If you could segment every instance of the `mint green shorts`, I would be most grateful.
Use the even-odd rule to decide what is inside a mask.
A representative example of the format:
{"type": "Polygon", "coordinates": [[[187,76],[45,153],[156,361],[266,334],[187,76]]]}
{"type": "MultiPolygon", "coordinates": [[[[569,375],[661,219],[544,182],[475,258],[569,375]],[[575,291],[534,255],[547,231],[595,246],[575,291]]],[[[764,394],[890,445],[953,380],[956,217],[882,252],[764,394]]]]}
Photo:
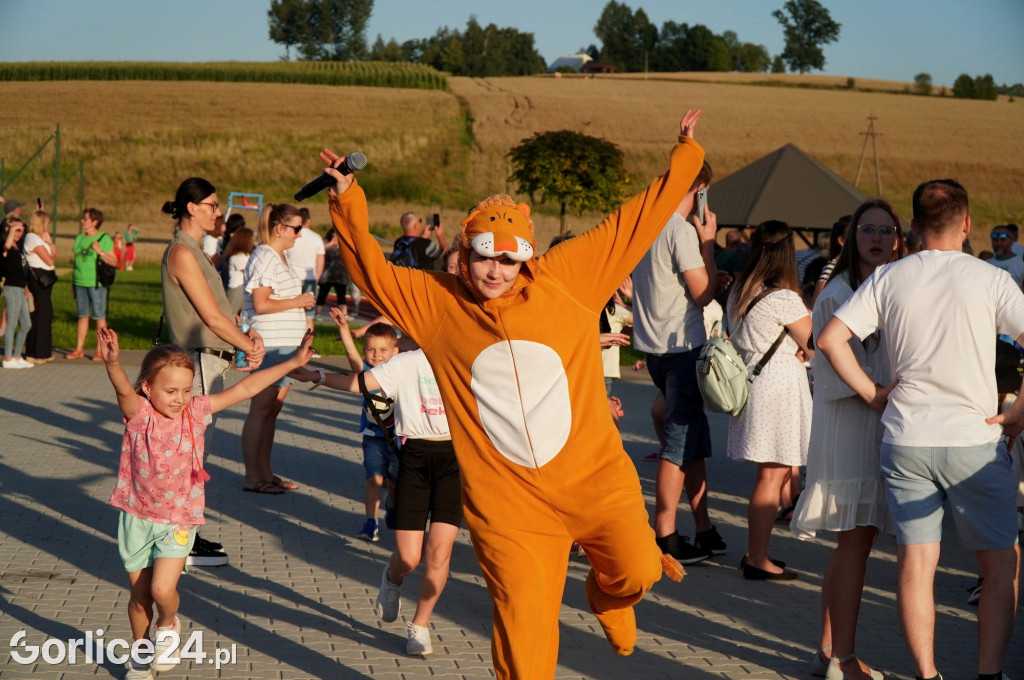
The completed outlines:
{"type": "MultiPolygon", "coordinates": [[[[152,566],[157,558],[185,559],[191,551],[197,534],[196,525],[187,526],[158,524],[121,511],[118,524],[118,550],[126,571],[132,573],[152,566]]],[[[183,567],[182,573],[187,573],[183,567]]]]}

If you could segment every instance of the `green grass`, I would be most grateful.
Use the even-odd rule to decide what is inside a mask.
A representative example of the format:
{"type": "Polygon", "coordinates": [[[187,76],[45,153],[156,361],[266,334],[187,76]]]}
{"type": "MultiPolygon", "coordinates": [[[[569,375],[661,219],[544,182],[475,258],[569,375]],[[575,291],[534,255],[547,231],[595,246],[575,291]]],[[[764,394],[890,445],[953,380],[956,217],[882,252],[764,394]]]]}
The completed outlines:
{"type": "MultiPolygon", "coordinates": [[[[116,280],[109,293],[107,315],[108,325],[117,332],[121,349],[147,349],[152,346],[162,311],[162,300],[159,265],[137,266],[133,271],[119,271],[116,280]]],[[[53,331],[53,348],[73,350],[76,343],[77,308],[71,293],[71,273],[62,274],[54,287],[52,296],[54,309],[53,331]]],[[[337,340],[337,330],[333,323],[328,324],[316,323],[314,345],[318,352],[326,356],[345,354],[343,344],[337,340]]],[[[86,349],[90,351],[96,347],[95,325],[90,321],[90,329],[86,341],[86,349]]],[[[166,327],[160,342],[168,342],[166,327]]],[[[361,350],[361,339],[355,342],[361,350]]]]}

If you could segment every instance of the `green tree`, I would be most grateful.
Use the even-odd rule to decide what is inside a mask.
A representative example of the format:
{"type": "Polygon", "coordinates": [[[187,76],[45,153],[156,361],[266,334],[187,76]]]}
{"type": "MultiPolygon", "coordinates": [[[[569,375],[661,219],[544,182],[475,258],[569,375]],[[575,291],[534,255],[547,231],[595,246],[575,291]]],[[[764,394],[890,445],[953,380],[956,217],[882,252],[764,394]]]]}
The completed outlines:
{"type": "Polygon", "coordinates": [[[379,33],[370,51],[368,59],[376,61],[399,62],[409,60],[405,57],[401,44],[400,46],[394,38],[385,43],[382,37],[379,33]]]}
{"type": "Polygon", "coordinates": [[[788,0],[784,5],[782,10],[775,10],[772,14],[784,28],[785,46],[781,56],[791,70],[802,74],[813,69],[822,70],[825,65],[825,58],[821,46],[836,41],[839,36],[841,25],[833,21],[827,9],[816,0],[788,0]]]}
{"type": "Polygon", "coordinates": [[[623,163],[623,154],[616,145],[605,140],[566,130],[539,133],[521,143],[508,153],[513,169],[509,179],[516,182],[520,192],[529,194],[532,202],[539,193],[541,202],[549,201],[560,204],[560,233],[566,233],[566,211],[581,215],[584,210],[611,212],[621,201],[628,179],[623,163]]]}
{"type": "Polygon", "coordinates": [[[722,71],[726,72],[732,70],[732,58],[727,42],[703,25],[698,24],[690,28],[682,45],[682,52],[683,70],[692,71],[722,71]]]}
{"type": "Polygon", "coordinates": [[[366,42],[366,29],[373,7],[373,0],[272,0],[268,16],[270,40],[286,46],[286,58],[290,58],[290,47],[296,47],[300,57],[307,60],[346,60],[365,59],[368,54],[366,42]]]}
{"type": "Polygon", "coordinates": [[[615,66],[619,71],[636,72],[643,71],[659,41],[658,32],[642,8],[634,12],[625,4],[611,0],[604,8],[594,29],[595,34],[601,42],[600,60],[615,66]]]}
{"type": "Polygon", "coordinates": [[[926,96],[930,95],[932,90],[932,78],[930,74],[922,72],[916,75],[914,79],[915,84],[915,88],[918,94],[926,96]]]}
{"type": "Polygon", "coordinates": [[[286,50],[284,60],[290,60],[291,56],[290,51],[292,47],[300,44],[305,40],[308,29],[308,9],[306,0],[272,0],[268,11],[269,37],[272,42],[284,45],[286,50]]]}
{"type": "Polygon", "coordinates": [[[774,56],[771,61],[770,70],[771,73],[785,73],[786,69],[785,62],[781,54],[774,56]]]}
{"type": "Polygon", "coordinates": [[[998,97],[998,90],[990,73],[983,76],[977,76],[975,80],[975,98],[979,99],[995,101],[998,97]]]}
{"type": "Polygon", "coordinates": [[[968,74],[964,73],[959,76],[955,81],[953,87],[953,96],[957,98],[970,99],[976,98],[975,89],[975,81],[968,74]]]}
{"type": "Polygon", "coordinates": [[[750,43],[741,43],[733,52],[732,56],[733,70],[741,72],[767,72],[771,64],[771,58],[766,48],[762,45],[750,43]]]}

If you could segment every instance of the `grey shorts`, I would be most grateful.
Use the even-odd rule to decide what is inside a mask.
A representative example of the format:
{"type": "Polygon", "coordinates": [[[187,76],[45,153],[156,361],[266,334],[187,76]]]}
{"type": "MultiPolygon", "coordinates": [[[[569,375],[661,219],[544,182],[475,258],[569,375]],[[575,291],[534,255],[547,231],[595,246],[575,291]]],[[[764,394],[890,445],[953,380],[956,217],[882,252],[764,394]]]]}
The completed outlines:
{"type": "Polygon", "coordinates": [[[967,548],[975,550],[999,550],[1012,547],[1017,539],[1016,512],[1016,482],[1007,450],[1002,442],[994,442],[977,447],[918,447],[883,444],[881,450],[881,467],[886,486],[888,502],[894,519],[897,541],[901,545],[940,542],[944,507],[948,502],[960,540],[967,548]]]}

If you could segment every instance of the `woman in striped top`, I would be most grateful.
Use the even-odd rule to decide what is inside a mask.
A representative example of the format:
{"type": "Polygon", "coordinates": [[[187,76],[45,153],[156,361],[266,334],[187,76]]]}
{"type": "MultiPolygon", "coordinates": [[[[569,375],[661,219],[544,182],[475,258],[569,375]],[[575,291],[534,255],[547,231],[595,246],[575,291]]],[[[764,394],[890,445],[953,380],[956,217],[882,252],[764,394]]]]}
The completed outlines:
{"type": "MultiPolygon", "coordinates": [[[[288,204],[268,204],[262,214],[259,227],[259,241],[246,266],[244,284],[244,311],[253,329],[263,337],[266,353],[262,367],[266,368],[287,360],[306,330],[304,310],[313,308],[316,298],[310,293],[302,293],[301,282],[287,264],[283,251],[293,246],[302,228],[302,219],[297,208],[288,204]]],[[[297,485],[274,475],[270,466],[271,451],[276,427],[276,420],[292,382],[291,378],[284,378],[264,390],[250,401],[249,412],[242,430],[242,446],[245,471],[243,490],[261,493],[279,494],[288,489],[296,489],[297,485]]]]}

